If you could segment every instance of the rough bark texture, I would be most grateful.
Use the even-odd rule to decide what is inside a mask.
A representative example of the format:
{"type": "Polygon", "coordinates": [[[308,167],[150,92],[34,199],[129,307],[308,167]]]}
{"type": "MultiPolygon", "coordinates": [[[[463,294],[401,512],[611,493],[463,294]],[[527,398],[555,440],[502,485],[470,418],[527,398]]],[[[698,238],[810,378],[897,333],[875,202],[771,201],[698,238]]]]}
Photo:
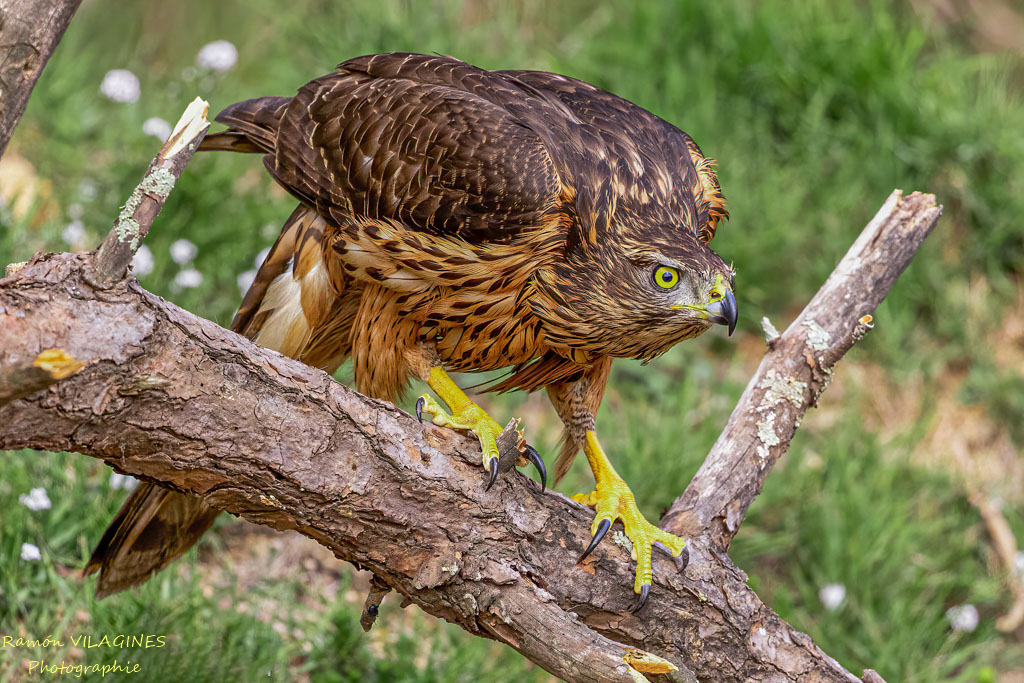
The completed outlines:
{"type": "MultiPolygon", "coordinates": [[[[60,347],[87,367],[53,386],[0,408],[0,449],[28,448],[82,452],[102,459],[119,471],[202,496],[218,507],[273,528],[297,530],[330,548],[338,557],[367,568],[422,609],[476,634],[504,641],[553,674],[570,681],[636,681],[623,660],[634,646],[684,666],[703,681],[858,681],[762,603],[726,555],[695,542],[688,568],[680,574],[670,559],[656,554],[654,587],[648,604],[639,615],[629,615],[633,566],[627,550],[607,541],[580,567],[574,561],[587,543],[592,512],[514,472],[484,493],[476,442],[449,430],[422,424],[390,405],[358,395],[320,372],[270,351],[143,291],[132,278],[100,291],[85,278],[90,256],[43,255],[0,282],[0,368],[23,363],[47,348],[60,347]]],[[[693,680],[685,670],[670,676],[678,680],[693,680]]]]}
{"type": "Polygon", "coordinates": [[[0,8],[0,156],[2,156],[9,140],[26,107],[30,95],[47,62],[66,29],[81,0],[4,0],[0,8]]]}
{"type": "Polygon", "coordinates": [[[787,449],[801,419],[830,383],[836,362],[870,329],[872,314],[938,221],[942,211],[932,195],[914,193],[906,197],[896,189],[866,227],[816,295],[784,333],[773,342],[700,470],[663,518],[661,527],[688,538],[705,537],[707,544],[725,551],[743,520],[750,504],[762,489],[767,473],[787,449]]]}

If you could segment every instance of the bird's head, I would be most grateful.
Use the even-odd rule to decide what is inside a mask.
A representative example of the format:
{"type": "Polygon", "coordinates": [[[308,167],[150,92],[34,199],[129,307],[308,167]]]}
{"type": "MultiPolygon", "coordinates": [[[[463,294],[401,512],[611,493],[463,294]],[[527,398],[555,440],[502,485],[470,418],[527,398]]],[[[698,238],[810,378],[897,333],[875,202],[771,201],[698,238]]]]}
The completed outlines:
{"type": "Polygon", "coordinates": [[[716,324],[726,325],[731,335],[737,320],[737,309],[733,283],[734,271],[693,232],[661,226],[655,229],[615,231],[613,237],[574,254],[549,275],[541,291],[555,294],[557,315],[541,315],[550,322],[554,316],[556,324],[547,326],[549,341],[613,356],[649,359],[661,354],[676,343],[702,334],[716,324]]]}
{"type": "Polygon", "coordinates": [[[673,257],[659,251],[647,258],[654,263],[647,268],[653,269],[652,278],[657,290],[670,301],[667,308],[678,313],[680,321],[699,329],[704,322],[702,332],[713,324],[727,325],[730,337],[734,330],[737,320],[737,307],[734,292],[734,271],[715,252],[698,240],[694,240],[694,253],[683,252],[673,257]]]}

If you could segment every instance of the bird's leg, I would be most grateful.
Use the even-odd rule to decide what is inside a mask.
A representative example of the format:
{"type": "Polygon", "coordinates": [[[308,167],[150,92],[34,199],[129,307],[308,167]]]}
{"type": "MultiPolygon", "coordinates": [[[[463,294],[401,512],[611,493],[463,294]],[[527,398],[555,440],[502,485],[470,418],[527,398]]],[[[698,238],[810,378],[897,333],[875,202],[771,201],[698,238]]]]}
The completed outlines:
{"type": "Polygon", "coordinates": [[[593,539],[578,561],[582,561],[596,547],[614,521],[621,520],[627,537],[632,545],[632,557],[637,563],[634,586],[634,591],[640,596],[632,611],[637,612],[646,601],[652,580],[652,546],[658,543],[674,557],[681,556],[685,547],[684,540],[657,527],[647,521],[637,508],[633,493],[611,465],[593,430],[586,431],[584,451],[593,472],[596,482],[595,490],[588,494],[578,494],[572,498],[578,502],[594,508],[596,512],[591,529],[593,539]]]}
{"type": "MultiPolygon", "coordinates": [[[[499,449],[503,428],[461,390],[439,364],[432,364],[422,373],[427,384],[447,405],[449,412],[430,396],[425,394],[418,398],[416,404],[417,417],[422,421],[422,414],[430,415],[435,425],[472,431],[477,437],[481,445],[484,468],[489,471],[487,490],[495,483],[499,472],[499,459],[504,453],[499,449]]],[[[514,426],[515,436],[511,448],[507,448],[513,464],[524,464],[528,461],[536,467],[541,477],[542,491],[546,486],[546,471],[543,461],[535,449],[523,440],[517,419],[514,426]]]]}

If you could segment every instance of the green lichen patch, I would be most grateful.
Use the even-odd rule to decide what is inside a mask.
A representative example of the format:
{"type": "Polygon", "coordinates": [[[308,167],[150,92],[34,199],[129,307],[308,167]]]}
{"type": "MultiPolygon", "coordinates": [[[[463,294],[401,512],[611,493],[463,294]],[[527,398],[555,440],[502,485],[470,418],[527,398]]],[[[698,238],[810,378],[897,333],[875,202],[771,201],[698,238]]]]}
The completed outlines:
{"type": "Polygon", "coordinates": [[[173,188],[176,179],[172,173],[165,169],[158,167],[149,172],[136,187],[122,208],[115,225],[115,232],[119,241],[123,243],[129,242],[131,250],[137,249],[141,235],[141,226],[133,216],[141,203],[144,195],[148,195],[161,200],[165,199],[173,188]]]}
{"type": "Polygon", "coordinates": [[[831,338],[828,332],[821,327],[815,320],[807,320],[804,324],[808,330],[807,341],[809,346],[814,349],[819,351],[827,349],[831,342],[831,338]]]}
{"type": "Polygon", "coordinates": [[[790,377],[781,375],[774,369],[770,369],[758,386],[767,389],[763,401],[767,406],[775,406],[786,400],[797,408],[801,408],[804,392],[808,384],[790,377]]]}

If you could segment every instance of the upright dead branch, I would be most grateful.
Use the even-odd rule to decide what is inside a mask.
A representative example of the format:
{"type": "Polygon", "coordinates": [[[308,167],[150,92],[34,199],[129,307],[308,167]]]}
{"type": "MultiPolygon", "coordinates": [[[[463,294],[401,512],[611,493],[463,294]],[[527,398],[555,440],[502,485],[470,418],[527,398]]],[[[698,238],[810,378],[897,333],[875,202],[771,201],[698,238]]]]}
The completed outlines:
{"type": "Polygon", "coordinates": [[[938,221],[941,211],[933,196],[915,193],[905,197],[896,189],[860,235],[817,294],[785,332],[770,343],[770,347],[740,399],[727,424],[699,471],[662,520],[661,527],[688,538],[704,536],[717,548],[727,549],[754,498],[760,493],[769,470],[788,447],[803,415],[816,402],[831,380],[836,363],[871,327],[871,316],[938,221]]]}
{"type": "Polygon", "coordinates": [[[81,0],[5,0],[0,7],[0,157],[2,157],[10,138],[26,107],[29,97],[47,62],[65,31],[81,0]]]}

